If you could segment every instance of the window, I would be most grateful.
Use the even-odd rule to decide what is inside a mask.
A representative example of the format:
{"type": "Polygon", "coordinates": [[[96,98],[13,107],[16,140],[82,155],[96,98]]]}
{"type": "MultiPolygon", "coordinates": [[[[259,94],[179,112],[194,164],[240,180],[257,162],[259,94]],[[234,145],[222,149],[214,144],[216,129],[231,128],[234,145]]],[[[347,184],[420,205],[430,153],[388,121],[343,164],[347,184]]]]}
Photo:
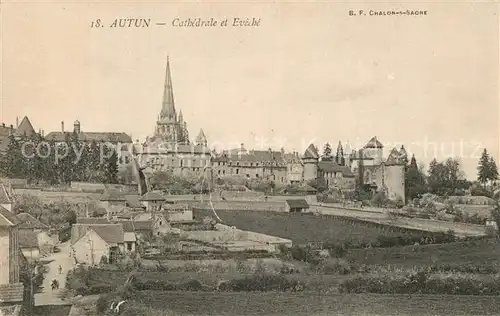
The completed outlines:
{"type": "Polygon", "coordinates": [[[180,163],[180,167],[183,167],[183,161],[181,158],[180,163]]]}
{"type": "Polygon", "coordinates": [[[250,166],[253,166],[253,163],[250,163],[250,166]]]}
{"type": "Polygon", "coordinates": [[[125,156],[125,163],[128,164],[129,162],[130,161],[128,156],[125,156]]]}
{"type": "Polygon", "coordinates": [[[160,234],[160,232],[157,232],[157,236],[161,235],[160,234]]]}
{"type": "Polygon", "coordinates": [[[162,221],[160,219],[159,223],[160,227],[162,225],[162,221]]]}
{"type": "Polygon", "coordinates": [[[259,178],[259,174],[256,174],[256,178],[259,178]]]}
{"type": "Polygon", "coordinates": [[[225,175],[225,170],[223,170],[223,175],[225,175]]]}
{"type": "Polygon", "coordinates": [[[218,174],[220,175],[221,174],[221,170],[218,170],[218,174]]]}
{"type": "Polygon", "coordinates": [[[222,165],[221,164],[221,162],[218,162],[218,166],[222,165]]]}
{"type": "Polygon", "coordinates": [[[127,243],[127,247],[128,251],[132,251],[132,243],[127,243]]]}
{"type": "Polygon", "coordinates": [[[239,169],[236,169],[236,174],[239,174],[239,169]]]}

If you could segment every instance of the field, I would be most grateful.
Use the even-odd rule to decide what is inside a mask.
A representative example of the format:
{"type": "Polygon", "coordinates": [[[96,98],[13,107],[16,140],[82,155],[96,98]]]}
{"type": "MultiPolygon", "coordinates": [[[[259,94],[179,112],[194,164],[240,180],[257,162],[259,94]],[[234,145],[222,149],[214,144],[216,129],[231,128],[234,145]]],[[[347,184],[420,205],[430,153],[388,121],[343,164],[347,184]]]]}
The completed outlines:
{"type": "Polygon", "coordinates": [[[489,240],[450,243],[448,244],[428,245],[415,247],[411,246],[403,247],[360,249],[350,249],[347,255],[346,259],[358,264],[397,265],[410,267],[415,266],[420,266],[432,264],[459,264],[464,265],[471,264],[476,265],[483,264],[498,265],[500,256],[500,243],[495,239],[489,240]]]}
{"type": "MultiPolygon", "coordinates": [[[[354,243],[362,241],[369,243],[375,241],[378,235],[393,236],[401,235],[399,233],[385,232],[377,228],[363,225],[352,225],[343,223],[329,216],[294,213],[283,213],[259,211],[223,211],[221,210],[216,212],[222,220],[223,224],[235,226],[239,229],[252,231],[284,238],[291,239],[294,244],[301,244],[323,242],[329,241],[340,244],[349,241],[354,243]]],[[[194,216],[201,219],[204,216],[208,216],[215,217],[211,211],[201,210],[194,210],[194,216]]]]}
{"type": "Polygon", "coordinates": [[[232,315],[236,316],[269,315],[319,315],[450,315],[498,315],[498,304],[500,297],[494,296],[458,296],[436,295],[344,295],[337,294],[321,296],[314,293],[276,293],[272,292],[262,293],[253,292],[247,293],[218,293],[196,292],[155,292],[143,291],[136,296],[134,300],[145,306],[173,311],[178,315],[232,315]]]}

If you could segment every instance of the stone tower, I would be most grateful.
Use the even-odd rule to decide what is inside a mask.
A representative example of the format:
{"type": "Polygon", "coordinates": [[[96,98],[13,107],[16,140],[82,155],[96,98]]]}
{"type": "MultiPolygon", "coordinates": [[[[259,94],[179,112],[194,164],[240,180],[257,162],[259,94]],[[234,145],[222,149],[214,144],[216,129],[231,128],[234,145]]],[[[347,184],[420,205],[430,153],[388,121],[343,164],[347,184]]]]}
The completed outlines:
{"type": "Polygon", "coordinates": [[[319,154],[317,148],[313,145],[315,144],[311,144],[306,150],[302,158],[302,159],[304,166],[304,181],[308,181],[313,180],[317,178],[317,166],[319,158],[319,154]]]}
{"type": "Polygon", "coordinates": [[[160,137],[167,142],[173,143],[177,143],[181,141],[183,122],[182,123],[178,121],[177,113],[175,107],[171,75],[169,60],[168,56],[167,58],[166,72],[165,79],[163,96],[162,107],[156,125],[155,136],[160,137]]]}

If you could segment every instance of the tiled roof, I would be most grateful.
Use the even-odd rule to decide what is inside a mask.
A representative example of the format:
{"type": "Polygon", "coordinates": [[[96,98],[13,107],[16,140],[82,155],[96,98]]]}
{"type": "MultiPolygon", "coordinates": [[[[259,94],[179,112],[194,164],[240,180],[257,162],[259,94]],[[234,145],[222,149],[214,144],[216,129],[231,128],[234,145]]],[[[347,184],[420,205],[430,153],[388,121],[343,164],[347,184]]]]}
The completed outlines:
{"type": "Polygon", "coordinates": [[[44,224],[30,214],[28,213],[20,213],[16,215],[18,219],[19,219],[21,223],[18,228],[31,229],[46,229],[49,227],[48,226],[44,224]]]}
{"type": "Polygon", "coordinates": [[[305,199],[287,199],[286,202],[289,206],[291,208],[309,208],[309,205],[305,199]]]}
{"type": "Polygon", "coordinates": [[[125,195],[124,197],[126,201],[126,205],[131,208],[144,208],[144,207],[140,201],[141,196],[137,194],[133,195],[125,195]]]}
{"type": "Polygon", "coordinates": [[[21,222],[13,213],[4,208],[5,207],[0,206],[0,226],[14,226],[20,224],[21,222]]]}
{"type": "Polygon", "coordinates": [[[223,153],[223,155],[218,157],[216,161],[246,162],[251,162],[260,163],[263,165],[286,164],[284,155],[281,151],[261,150],[263,151],[251,150],[244,153],[239,154],[235,153],[231,153],[231,151],[227,151],[223,153]]]}
{"type": "Polygon", "coordinates": [[[37,248],[39,247],[38,240],[38,235],[34,231],[25,229],[21,229],[18,233],[19,243],[20,248],[37,248]]]}
{"type": "Polygon", "coordinates": [[[343,177],[354,177],[354,175],[350,169],[346,166],[341,166],[337,164],[333,161],[322,161],[318,163],[318,169],[324,172],[332,173],[336,173],[338,172],[342,173],[343,177]]]}
{"type": "MultiPolygon", "coordinates": [[[[82,132],[78,134],[78,138],[80,141],[89,142],[94,141],[99,142],[124,143],[132,143],[131,137],[125,133],[103,132],[82,132]]],[[[66,141],[66,137],[70,137],[74,132],[51,132],[44,138],[48,141],[52,140],[58,142],[62,142],[66,141]]]]}
{"type": "Polygon", "coordinates": [[[383,144],[379,141],[378,140],[376,136],[373,136],[364,147],[365,148],[383,148],[383,144]]]}
{"type": "Polygon", "coordinates": [[[149,191],[140,198],[140,201],[165,201],[166,199],[164,196],[157,192],[149,191]]]}
{"type": "Polygon", "coordinates": [[[145,154],[143,155],[152,154],[164,154],[168,153],[187,154],[199,154],[212,155],[210,148],[201,145],[191,144],[188,145],[184,144],[175,144],[174,146],[164,143],[163,139],[154,137],[150,137],[143,145],[133,145],[134,151],[138,154],[145,154]]]}
{"type": "Polygon", "coordinates": [[[120,192],[112,191],[107,191],[101,196],[100,201],[121,201],[125,202],[126,200],[125,195],[120,192]]]}
{"type": "Polygon", "coordinates": [[[123,243],[123,233],[124,233],[122,225],[118,223],[113,224],[75,224],[72,226],[71,243],[73,245],[79,240],[90,230],[94,231],[105,241],[109,243],[123,243]]]}
{"type": "Polygon", "coordinates": [[[12,202],[10,197],[4,184],[2,184],[4,183],[0,184],[0,204],[11,204],[12,202]]]}
{"type": "Polygon", "coordinates": [[[314,144],[310,144],[310,145],[306,150],[303,156],[304,159],[318,159],[319,157],[318,151],[314,144]]]}
{"type": "Polygon", "coordinates": [[[16,136],[20,136],[24,135],[28,136],[28,137],[33,135],[36,134],[36,133],[32,125],[27,116],[25,116],[22,120],[18,127],[15,131],[14,133],[16,136]]]}
{"type": "Polygon", "coordinates": [[[120,223],[122,224],[124,232],[135,232],[134,222],[132,221],[121,221],[120,223]]]}
{"type": "Polygon", "coordinates": [[[147,221],[134,221],[134,226],[136,231],[141,231],[139,230],[146,231],[144,230],[148,231],[151,230],[152,223],[153,222],[149,220],[147,221]]]}
{"type": "Polygon", "coordinates": [[[107,218],[93,217],[78,217],[76,223],[79,224],[108,224],[110,223],[108,219],[107,218]]]}
{"type": "Polygon", "coordinates": [[[285,161],[288,163],[302,163],[301,159],[294,153],[286,153],[284,156],[285,161]]]}
{"type": "MultiPolygon", "coordinates": [[[[0,287],[0,303],[9,303],[22,302],[23,300],[24,289],[24,285],[21,283],[17,283],[13,284],[1,284],[0,287]]],[[[4,308],[3,306],[2,309],[4,308]]]]}
{"type": "Polygon", "coordinates": [[[123,228],[121,224],[111,224],[109,225],[92,225],[91,228],[94,231],[105,241],[109,243],[123,243],[124,239],[124,233],[123,228]]]}

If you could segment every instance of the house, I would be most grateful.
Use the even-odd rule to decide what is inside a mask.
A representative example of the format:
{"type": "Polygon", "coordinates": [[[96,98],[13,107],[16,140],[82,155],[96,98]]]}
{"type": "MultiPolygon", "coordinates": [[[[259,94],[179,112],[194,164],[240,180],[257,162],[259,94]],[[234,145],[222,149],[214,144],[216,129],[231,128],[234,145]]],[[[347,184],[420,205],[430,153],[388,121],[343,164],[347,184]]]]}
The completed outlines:
{"type": "Polygon", "coordinates": [[[285,203],[286,203],[286,207],[285,208],[287,212],[302,212],[307,210],[308,208],[309,210],[309,205],[305,199],[287,199],[285,203]]]}
{"type": "Polygon", "coordinates": [[[491,217],[488,217],[485,224],[486,227],[492,227],[497,230],[498,230],[498,226],[496,221],[491,217]]]}
{"type": "Polygon", "coordinates": [[[110,219],[115,219],[125,213],[126,213],[126,208],[122,206],[114,205],[109,205],[104,209],[106,209],[107,219],[112,220],[110,219]]]}
{"type": "Polygon", "coordinates": [[[152,232],[153,236],[157,237],[159,236],[163,236],[170,233],[175,233],[179,234],[181,230],[171,227],[170,223],[166,217],[162,214],[155,214],[153,219],[152,222],[152,232]]]}
{"type": "Polygon", "coordinates": [[[108,206],[113,206],[126,207],[127,199],[126,201],[125,195],[120,192],[112,191],[107,191],[101,196],[100,201],[102,206],[106,208],[108,206]]]}
{"type": "Polygon", "coordinates": [[[4,184],[0,184],[0,206],[12,212],[12,199],[5,185],[4,184]]]}
{"type": "Polygon", "coordinates": [[[152,225],[152,220],[145,220],[137,221],[139,220],[134,220],[134,225],[135,233],[137,238],[143,240],[147,240],[151,239],[153,234],[152,225]]]}
{"type": "Polygon", "coordinates": [[[21,223],[19,226],[19,229],[25,229],[29,230],[38,231],[48,230],[49,228],[48,226],[44,224],[29,213],[18,213],[17,216],[21,223]]]}
{"type": "Polygon", "coordinates": [[[27,246],[24,247],[21,245],[24,254],[29,253],[33,258],[33,254],[39,252],[41,255],[51,253],[58,242],[59,238],[58,234],[50,234],[49,227],[41,222],[30,214],[26,213],[21,213],[16,215],[21,222],[19,226],[19,235],[24,234],[25,241],[27,246]],[[38,245],[36,251],[34,252],[34,248],[30,246],[32,242],[33,232],[36,236],[38,245]]]}
{"type": "Polygon", "coordinates": [[[144,211],[146,208],[141,201],[141,196],[137,194],[132,194],[134,195],[125,195],[124,197],[126,201],[126,207],[131,211],[144,211]]]}
{"type": "Polygon", "coordinates": [[[119,223],[121,223],[123,227],[124,235],[124,242],[125,246],[124,248],[126,253],[130,253],[135,252],[137,239],[135,230],[134,223],[133,221],[123,221],[119,223]]]}
{"type": "Polygon", "coordinates": [[[146,211],[150,212],[160,210],[163,205],[163,204],[167,203],[166,198],[158,192],[150,191],[146,193],[140,198],[141,203],[145,206],[146,210],[146,211]]]}
{"type": "Polygon", "coordinates": [[[19,274],[20,272],[20,252],[18,239],[19,235],[18,225],[21,223],[15,215],[3,207],[0,207],[0,292],[0,305],[5,304],[17,304],[23,302],[23,295],[24,287],[20,280],[19,274]]]}
{"type": "Polygon", "coordinates": [[[38,235],[34,230],[21,229],[18,234],[19,238],[19,246],[24,256],[28,261],[32,261],[40,259],[40,247],[38,241],[38,235]]]}
{"type": "Polygon", "coordinates": [[[98,217],[78,217],[76,221],[77,224],[85,224],[89,225],[96,224],[108,224],[112,223],[106,218],[98,217]]]}
{"type": "Polygon", "coordinates": [[[124,233],[122,224],[117,223],[118,224],[75,224],[72,226],[71,247],[72,255],[76,263],[82,263],[90,265],[99,264],[104,256],[110,262],[117,262],[122,254],[125,252],[124,241],[124,233]]]}

